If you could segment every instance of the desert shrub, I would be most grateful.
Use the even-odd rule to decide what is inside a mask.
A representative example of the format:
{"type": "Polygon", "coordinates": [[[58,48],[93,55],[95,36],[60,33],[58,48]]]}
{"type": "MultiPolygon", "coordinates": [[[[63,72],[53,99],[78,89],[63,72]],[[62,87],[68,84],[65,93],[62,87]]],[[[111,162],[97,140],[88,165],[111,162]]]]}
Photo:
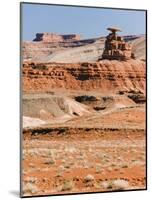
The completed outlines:
{"type": "Polygon", "coordinates": [[[129,186],[129,185],[128,181],[127,181],[120,179],[115,179],[117,180],[105,181],[101,183],[104,189],[115,190],[124,190],[128,188],[129,186]]]}
{"type": "Polygon", "coordinates": [[[36,183],[37,179],[36,177],[27,177],[26,180],[26,182],[31,183],[36,183]]]}
{"type": "Polygon", "coordinates": [[[27,195],[32,195],[37,193],[38,191],[38,190],[37,186],[32,184],[33,183],[28,183],[24,185],[23,188],[23,194],[29,196],[27,195]]]}
{"type": "Polygon", "coordinates": [[[68,180],[64,181],[63,185],[61,187],[61,191],[63,191],[72,190],[74,187],[74,182],[71,180],[68,180]]]}
{"type": "Polygon", "coordinates": [[[118,179],[113,181],[113,185],[115,188],[115,189],[119,190],[123,190],[128,188],[129,186],[129,185],[128,181],[122,180],[123,179],[118,179]]]}
{"type": "Polygon", "coordinates": [[[47,158],[44,163],[45,164],[46,164],[50,165],[55,164],[55,159],[51,157],[49,158],[47,158]]]}
{"type": "Polygon", "coordinates": [[[84,178],[84,182],[90,182],[95,180],[94,176],[90,174],[89,174],[85,177],[84,178]]]}

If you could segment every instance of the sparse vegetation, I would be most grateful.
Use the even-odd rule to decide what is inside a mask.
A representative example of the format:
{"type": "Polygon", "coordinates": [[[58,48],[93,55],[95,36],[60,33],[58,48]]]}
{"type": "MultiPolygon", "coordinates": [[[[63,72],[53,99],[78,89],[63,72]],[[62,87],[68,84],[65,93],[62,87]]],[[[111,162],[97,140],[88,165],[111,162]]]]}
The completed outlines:
{"type": "Polygon", "coordinates": [[[94,176],[90,174],[89,174],[85,177],[84,178],[84,182],[90,182],[95,180],[94,176]]]}
{"type": "Polygon", "coordinates": [[[25,185],[24,183],[23,190],[24,196],[32,195],[36,194],[39,190],[38,190],[37,186],[31,183],[26,183],[25,185]]]}
{"type": "Polygon", "coordinates": [[[129,188],[129,184],[128,181],[127,181],[120,179],[116,179],[118,180],[114,180],[113,183],[115,189],[120,190],[128,189],[129,188]]]}
{"type": "Polygon", "coordinates": [[[129,186],[129,185],[128,181],[127,181],[120,179],[114,179],[116,180],[106,181],[102,182],[101,185],[102,185],[104,189],[115,190],[123,190],[128,188],[129,186]]]}
{"type": "MultiPolygon", "coordinates": [[[[24,166],[23,178],[24,185],[30,183],[23,196],[27,195],[44,194],[47,190],[48,194],[87,191],[106,191],[130,189],[138,185],[141,189],[145,184],[145,180],[142,175],[136,179],[135,176],[135,171],[133,171],[134,181],[131,177],[127,180],[125,180],[125,172],[128,173],[136,167],[141,166],[141,175],[145,170],[145,163],[144,142],[142,138],[145,133],[141,130],[119,129],[106,129],[86,127],[84,128],[77,128],[68,129],[68,136],[60,134],[57,134],[58,128],[56,129],[51,128],[51,135],[45,134],[32,135],[28,140],[28,136],[24,142],[24,151],[25,159],[23,160],[24,166]],[[34,178],[30,175],[34,173],[34,178]],[[38,176],[42,172],[42,177],[38,176]],[[35,185],[38,188],[34,188],[35,185]],[[132,181],[133,185],[130,184],[132,181]]],[[[108,117],[105,119],[109,119],[109,115],[108,117]]]]}
{"type": "Polygon", "coordinates": [[[51,165],[55,164],[55,160],[52,158],[47,158],[44,163],[45,164],[51,165]]]}
{"type": "Polygon", "coordinates": [[[65,191],[72,190],[74,187],[74,182],[71,180],[68,180],[64,181],[64,182],[60,189],[62,190],[60,191],[65,191]]]}

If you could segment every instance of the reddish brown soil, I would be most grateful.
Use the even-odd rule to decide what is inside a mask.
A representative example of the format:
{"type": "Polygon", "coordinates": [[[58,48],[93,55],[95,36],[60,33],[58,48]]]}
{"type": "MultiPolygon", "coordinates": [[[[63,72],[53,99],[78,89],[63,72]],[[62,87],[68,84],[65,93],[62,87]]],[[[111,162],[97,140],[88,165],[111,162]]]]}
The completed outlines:
{"type": "Polygon", "coordinates": [[[128,189],[141,189],[145,188],[146,169],[145,164],[145,134],[143,130],[107,130],[100,129],[96,130],[92,129],[88,130],[84,129],[77,130],[77,134],[72,128],[67,134],[59,134],[55,131],[47,134],[32,135],[32,131],[28,131],[24,132],[23,153],[23,180],[25,187],[29,182],[31,188],[25,189],[24,195],[39,195],[69,193],[104,191],[128,189]],[[111,185],[113,181],[118,179],[128,181],[128,187],[126,188],[115,188],[111,185]],[[89,174],[93,176],[94,180],[86,182],[85,177],[89,174]],[[104,187],[103,184],[108,182],[108,186],[104,187]]]}

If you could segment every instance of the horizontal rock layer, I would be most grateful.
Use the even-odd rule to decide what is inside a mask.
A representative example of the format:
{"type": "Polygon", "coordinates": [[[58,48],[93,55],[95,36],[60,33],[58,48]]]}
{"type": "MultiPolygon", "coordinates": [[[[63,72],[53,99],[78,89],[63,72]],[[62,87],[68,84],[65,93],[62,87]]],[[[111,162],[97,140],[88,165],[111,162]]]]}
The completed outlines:
{"type": "Polygon", "coordinates": [[[68,63],[24,63],[22,73],[23,71],[23,91],[51,91],[51,89],[56,88],[79,90],[98,90],[102,92],[106,92],[113,91],[111,92],[124,91],[139,91],[145,93],[146,77],[146,71],[145,62],[137,60],[122,61],[115,61],[103,60],[99,62],[87,63],[89,62],[82,63],[78,63],[74,64],[68,63]]]}

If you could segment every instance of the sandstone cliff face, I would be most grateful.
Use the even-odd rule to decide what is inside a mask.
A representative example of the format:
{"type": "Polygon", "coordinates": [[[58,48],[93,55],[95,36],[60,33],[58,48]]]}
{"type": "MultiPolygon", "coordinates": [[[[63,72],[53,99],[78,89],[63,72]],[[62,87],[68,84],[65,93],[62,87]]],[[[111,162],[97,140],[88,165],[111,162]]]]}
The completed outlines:
{"type": "Polygon", "coordinates": [[[132,91],[136,91],[145,92],[145,83],[146,73],[145,69],[146,69],[144,61],[135,60],[123,61],[124,62],[113,60],[115,61],[103,60],[99,62],[89,63],[78,63],[74,64],[64,63],[27,63],[23,65],[23,91],[50,91],[54,88],[60,88],[78,90],[97,90],[103,92],[132,91]]]}

